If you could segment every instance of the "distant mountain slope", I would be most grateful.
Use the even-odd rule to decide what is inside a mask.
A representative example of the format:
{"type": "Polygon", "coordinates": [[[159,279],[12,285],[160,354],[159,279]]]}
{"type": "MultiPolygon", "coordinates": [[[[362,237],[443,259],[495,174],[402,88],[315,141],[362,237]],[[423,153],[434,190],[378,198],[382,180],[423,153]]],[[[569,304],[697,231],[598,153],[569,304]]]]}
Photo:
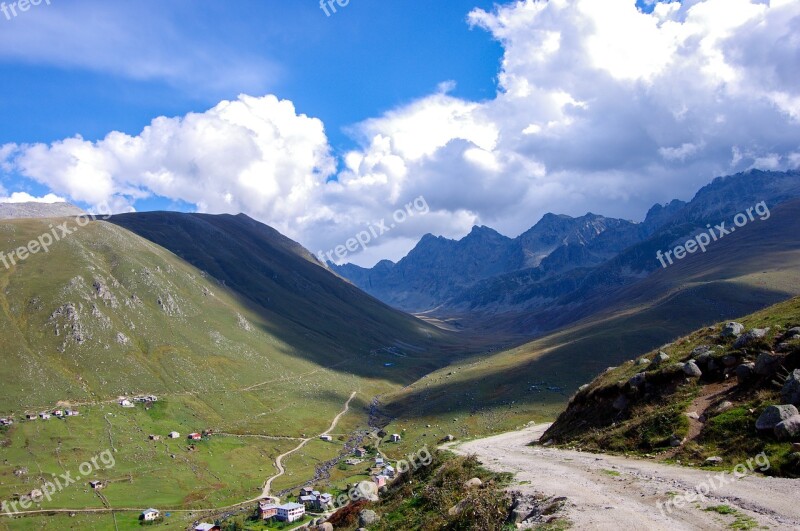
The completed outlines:
{"type": "Polygon", "coordinates": [[[85,213],[83,210],[66,202],[52,203],[24,202],[25,203],[0,203],[0,219],[47,218],[67,217],[78,216],[85,213]]]}
{"type": "Polygon", "coordinates": [[[578,219],[565,216],[547,215],[533,228],[513,240],[487,227],[474,227],[469,235],[457,241],[431,235],[425,235],[410,253],[396,264],[385,260],[369,270],[350,264],[339,266],[331,265],[332,269],[376,297],[398,308],[414,312],[426,311],[448,305],[450,301],[462,296],[478,283],[517,271],[538,267],[550,274],[601,263],[636,241],[639,228],[631,222],[589,214],[578,219]]]}
{"type": "MultiPolygon", "coordinates": [[[[501,252],[495,252],[491,270],[482,275],[472,275],[455,264],[465,259],[468,237],[460,242],[449,242],[449,253],[435,254],[430,251],[431,236],[426,236],[408,256],[396,264],[382,262],[370,271],[346,265],[335,270],[381,300],[409,311],[430,311],[438,317],[458,320],[465,326],[503,321],[502,328],[524,334],[538,333],[554,328],[551,318],[536,319],[541,312],[581,315],[600,309],[604,294],[625,285],[637,283],[662,267],[656,258],[656,252],[670,250],[696,232],[725,221],[730,228],[734,216],[762,202],[770,209],[796,198],[800,198],[800,172],[771,172],[751,171],[718,179],[701,189],[689,204],[676,200],[666,205],[655,205],[641,224],[591,214],[578,218],[548,214],[530,230],[513,240],[506,240],[501,252]],[[449,278],[447,288],[425,280],[437,275],[449,278]],[[589,299],[597,299],[601,304],[576,308],[589,299]],[[523,321],[537,325],[514,327],[513,323],[523,321]]],[[[472,244],[469,256],[479,256],[493,247],[488,245],[476,250],[472,244]]]]}
{"type": "Polygon", "coordinates": [[[536,312],[516,314],[499,314],[483,324],[485,332],[501,330],[538,330],[539,338],[510,350],[491,352],[451,364],[389,398],[389,408],[397,414],[434,424],[441,419],[470,418],[472,424],[478,424],[478,418],[490,428],[519,426],[534,417],[544,420],[562,410],[569,395],[606,369],[679,338],[703,326],[755,312],[800,294],[800,200],[788,202],[774,209],[768,222],[749,225],[717,243],[704,254],[696,254],[666,269],[660,269],[640,282],[616,287],[582,300],[555,303],[536,312]],[[543,322],[557,329],[545,332],[538,328],[543,322]]]}

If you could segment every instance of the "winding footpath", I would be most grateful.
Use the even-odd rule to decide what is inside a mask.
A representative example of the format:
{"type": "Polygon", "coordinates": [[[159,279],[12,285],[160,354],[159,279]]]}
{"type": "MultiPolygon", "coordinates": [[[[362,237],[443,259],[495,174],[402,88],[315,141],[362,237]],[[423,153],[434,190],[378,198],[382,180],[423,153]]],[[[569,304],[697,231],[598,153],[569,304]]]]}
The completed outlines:
{"type": "Polygon", "coordinates": [[[268,497],[270,494],[272,482],[285,474],[285,470],[282,464],[284,458],[300,450],[310,441],[330,434],[336,427],[340,419],[349,411],[350,404],[358,392],[353,391],[351,395],[345,404],[343,409],[333,420],[328,430],[314,437],[310,438],[302,439],[300,444],[293,449],[277,457],[275,462],[278,473],[267,479],[261,497],[252,501],[268,497]]]}
{"type": "Polygon", "coordinates": [[[475,454],[490,470],[515,473],[513,489],[524,494],[567,497],[564,516],[571,520],[575,529],[645,531],[730,529],[736,517],[705,510],[712,506],[726,505],[738,511],[739,515],[750,518],[763,528],[785,530],[800,530],[800,506],[797,495],[800,490],[800,480],[766,477],[755,474],[734,480],[730,473],[724,485],[718,478],[720,473],[665,464],[649,460],[565,450],[528,445],[540,438],[550,425],[540,425],[484,439],[445,445],[447,449],[463,455],[475,454]],[[706,501],[688,502],[680,508],[663,505],[675,495],[695,490],[701,484],[712,485],[706,501]]]}

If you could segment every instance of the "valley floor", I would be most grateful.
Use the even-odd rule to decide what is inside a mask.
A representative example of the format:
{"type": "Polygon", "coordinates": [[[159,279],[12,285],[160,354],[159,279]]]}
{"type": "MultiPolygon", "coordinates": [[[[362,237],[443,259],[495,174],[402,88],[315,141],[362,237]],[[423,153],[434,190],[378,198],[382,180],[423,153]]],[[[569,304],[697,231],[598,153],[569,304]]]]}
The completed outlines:
{"type": "Polygon", "coordinates": [[[488,469],[515,473],[514,489],[524,494],[567,497],[564,516],[571,521],[574,529],[615,530],[661,530],[754,529],[759,527],[773,529],[800,529],[800,504],[796,503],[800,480],[773,478],[751,475],[734,481],[731,474],[726,475],[730,481],[723,485],[716,479],[719,471],[698,470],[645,460],[528,445],[543,434],[549,426],[542,424],[519,431],[448,446],[451,450],[463,455],[476,454],[488,469]],[[702,484],[713,484],[706,501],[688,502],[681,508],[665,504],[676,495],[693,492],[702,484]]]}

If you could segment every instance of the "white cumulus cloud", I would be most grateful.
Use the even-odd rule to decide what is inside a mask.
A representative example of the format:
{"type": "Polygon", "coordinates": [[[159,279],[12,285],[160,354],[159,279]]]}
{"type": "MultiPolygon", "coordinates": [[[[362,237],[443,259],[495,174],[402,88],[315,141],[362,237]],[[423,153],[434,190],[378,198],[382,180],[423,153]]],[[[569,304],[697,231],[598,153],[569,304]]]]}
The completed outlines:
{"type": "Polygon", "coordinates": [[[77,137],[52,143],[4,148],[15,170],[70,198],[94,203],[111,198],[128,205],[151,194],[189,202],[206,212],[244,212],[275,226],[316,252],[332,248],[416,197],[425,197],[432,211],[398,226],[361,255],[361,262],[400,257],[425,231],[453,237],[465,234],[473,223],[487,224],[513,236],[529,227],[548,211],[578,215],[590,211],[639,220],[653,203],[688,197],[714,177],[752,168],[797,168],[800,154],[800,0],[694,0],[655,3],[651,14],[637,10],[634,0],[519,0],[487,10],[475,9],[468,23],[485,30],[505,48],[494,99],[473,102],[451,95],[454,83],[445,79],[432,94],[350,127],[360,147],[334,160],[321,121],[298,113],[290,101],[244,96],[203,113],[177,118],[158,118],[136,137],[114,132],[96,143],[77,137]]]}

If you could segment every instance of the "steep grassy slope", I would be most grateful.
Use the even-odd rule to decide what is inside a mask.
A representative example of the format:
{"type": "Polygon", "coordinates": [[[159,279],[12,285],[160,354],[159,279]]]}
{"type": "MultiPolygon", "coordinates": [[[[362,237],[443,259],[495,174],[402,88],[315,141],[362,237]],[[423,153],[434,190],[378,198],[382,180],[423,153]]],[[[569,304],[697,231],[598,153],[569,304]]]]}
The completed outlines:
{"type": "Polygon", "coordinates": [[[723,334],[724,323],[704,328],[606,372],[580,390],[571,400],[569,406],[542,438],[593,450],[643,453],[648,452],[694,464],[702,464],[711,456],[722,457],[721,465],[733,466],[762,452],[766,453],[772,465],[770,474],[800,476],[800,455],[795,453],[790,440],[781,442],[773,434],[756,431],[756,421],[767,406],[786,403],[781,396],[781,385],[786,375],[800,367],[800,340],[792,330],[800,324],[800,299],[795,298],[739,320],[744,327],[738,336],[723,334]],[[691,360],[703,374],[688,378],[682,366],[691,360]],[[766,330],[764,337],[747,341],[741,336],[751,329],[766,330]],[[754,372],[737,378],[737,367],[753,362],[754,372]],[[654,363],[657,356],[666,354],[670,358],[658,364],[654,363]],[[685,441],[678,446],[670,443],[672,438],[685,441]]]}
{"type": "MultiPolygon", "coordinates": [[[[300,248],[252,220],[239,219],[251,228],[240,228],[234,216],[219,223],[234,222],[227,234],[205,218],[197,225],[187,216],[187,225],[172,218],[159,230],[165,239],[182,242],[184,253],[196,252],[207,260],[203,272],[169,251],[112,223],[96,221],[56,243],[48,253],[38,253],[10,268],[0,268],[0,416],[14,415],[15,425],[0,430],[0,501],[10,501],[39,487],[54,474],[77,471],[81,462],[113,448],[116,467],[96,472],[96,477],[110,482],[100,498],[82,481],[34,508],[142,508],[153,505],[173,512],[179,529],[187,525],[179,509],[222,507],[258,496],[265,479],[274,473],[274,458],[299,444],[297,439],[323,433],[353,391],[358,393],[336,430],[345,437],[325,446],[312,444],[291,458],[289,472],[273,484],[276,491],[307,482],[319,463],[342,454],[349,434],[366,427],[372,397],[394,390],[447,361],[455,352],[453,339],[438,330],[375,301],[307,259],[300,248]],[[59,403],[79,408],[81,416],[65,420],[23,421],[23,413],[54,409],[59,403]],[[117,396],[154,393],[160,399],[150,408],[121,409],[117,396]],[[217,435],[190,446],[185,434],[212,428],[217,435]],[[176,441],[148,441],[149,433],[164,436],[174,429],[183,435],[176,441]],[[237,241],[231,233],[252,231],[237,241]]],[[[15,220],[0,223],[0,249],[9,250],[26,244],[63,220],[15,220]]],[[[87,529],[114,528],[109,514],[81,515],[87,529]]],[[[0,521],[0,528],[40,528],[38,517],[0,521]]],[[[137,513],[117,514],[120,528],[135,524],[137,513]]]]}

